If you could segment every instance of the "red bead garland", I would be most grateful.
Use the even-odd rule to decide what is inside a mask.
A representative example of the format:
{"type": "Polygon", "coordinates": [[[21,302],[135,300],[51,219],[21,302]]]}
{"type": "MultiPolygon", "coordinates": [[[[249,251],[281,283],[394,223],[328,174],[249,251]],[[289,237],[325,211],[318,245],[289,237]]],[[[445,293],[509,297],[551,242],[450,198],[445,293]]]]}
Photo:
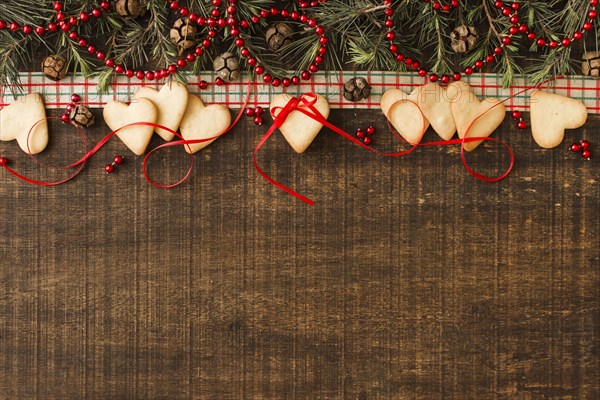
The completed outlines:
{"type": "MultiPolygon", "coordinates": [[[[511,25],[508,31],[502,35],[500,45],[494,48],[492,53],[465,68],[462,72],[454,72],[452,76],[446,75],[439,76],[423,67],[420,62],[406,56],[400,52],[398,46],[394,41],[396,35],[393,29],[394,28],[392,0],[383,0],[386,7],[385,13],[386,17],[385,24],[387,28],[386,38],[389,42],[389,49],[394,55],[397,62],[403,62],[409,67],[417,71],[420,76],[428,78],[430,82],[440,81],[445,84],[453,80],[460,80],[463,74],[470,75],[474,72],[480,70],[487,64],[494,63],[498,55],[502,54],[505,46],[511,45],[514,35],[521,34],[532,40],[537,40],[538,47],[547,47],[551,49],[556,49],[560,47],[568,47],[575,41],[582,39],[583,33],[590,30],[597,15],[596,7],[599,0],[590,0],[585,22],[582,27],[571,35],[560,40],[548,40],[537,36],[529,30],[527,25],[521,23],[519,15],[520,3],[514,2],[495,1],[494,6],[501,11],[502,15],[509,18],[511,25]]],[[[458,1],[453,1],[448,5],[441,5],[440,1],[422,0],[426,3],[431,3],[433,10],[449,11],[459,6],[458,1]]]]}
{"type": "MultiPolygon", "coordinates": [[[[230,36],[235,38],[235,43],[241,57],[246,59],[246,63],[253,68],[256,75],[263,75],[262,79],[264,83],[277,87],[281,85],[285,87],[292,85],[299,85],[302,80],[309,80],[312,74],[317,72],[325,54],[327,53],[327,45],[329,41],[324,32],[324,28],[318,24],[317,20],[305,14],[294,11],[290,12],[286,9],[280,10],[276,7],[272,7],[268,10],[262,10],[256,15],[252,16],[251,21],[241,20],[235,24],[236,29],[230,30],[230,36]],[[301,72],[299,76],[295,75],[291,77],[273,77],[270,73],[265,73],[266,69],[251,52],[245,45],[245,41],[243,33],[253,24],[255,25],[260,24],[261,20],[276,16],[285,19],[290,19],[305,25],[309,28],[317,35],[320,46],[315,57],[307,70],[301,72]]],[[[231,13],[227,10],[230,18],[236,21],[235,10],[231,13]]]]}
{"type": "MultiPolygon", "coordinates": [[[[200,27],[208,29],[206,36],[192,52],[163,69],[154,71],[132,70],[118,64],[114,60],[79,36],[73,29],[81,23],[89,22],[91,18],[100,18],[110,7],[109,1],[104,0],[88,12],[83,11],[77,16],[67,16],[63,10],[63,5],[59,0],[53,3],[56,23],[51,21],[45,26],[32,27],[27,25],[22,27],[16,22],[7,23],[0,20],[0,30],[7,29],[21,32],[25,35],[35,34],[42,35],[60,29],[68,34],[69,39],[93,55],[116,73],[130,78],[135,77],[141,80],[163,79],[177,73],[179,69],[201,57],[217,35],[217,30],[228,27],[230,36],[234,39],[240,54],[257,75],[262,75],[262,81],[275,87],[297,85],[303,80],[308,80],[319,68],[327,51],[328,38],[324,33],[324,28],[318,25],[316,19],[306,14],[273,7],[267,10],[261,10],[248,21],[236,18],[236,0],[230,0],[225,9],[225,17],[221,14],[222,0],[212,0],[213,7],[208,17],[201,16],[180,5],[177,0],[166,0],[167,7],[174,12],[189,19],[200,27]],[[250,26],[270,17],[279,17],[299,22],[314,30],[318,38],[320,45],[317,55],[307,70],[301,72],[299,76],[285,77],[273,77],[250,51],[245,45],[243,31],[247,30],[250,26]]],[[[453,80],[460,80],[464,74],[469,75],[496,61],[498,56],[502,54],[505,47],[512,43],[513,37],[519,34],[525,36],[539,46],[554,49],[561,47],[569,47],[574,41],[581,40],[584,33],[590,30],[597,17],[598,0],[589,0],[589,9],[582,27],[571,35],[560,39],[550,39],[539,37],[520,21],[519,13],[520,3],[516,2],[495,1],[494,5],[502,15],[509,18],[512,27],[500,38],[500,44],[494,48],[492,53],[468,66],[463,71],[440,76],[428,70],[418,61],[404,55],[395,41],[392,0],[384,0],[386,18],[384,24],[387,29],[386,38],[389,42],[389,50],[394,54],[396,61],[404,64],[432,82],[448,83],[453,80]]],[[[430,5],[434,12],[449,12],[461,6],[459,0],[444,2],[437,0],[421,0],[430,5]]],[[[299,0],[300,9],[315,7],[327,0],[299,0]]],[[[225,84],[217,80],[216,84],[225,84]]]]}
{"type": "MultiPolygon", "coordinates": [[[[167,5],[172,11],[188,17],[192,23],[196,23],[199,27],[208,29],[206,38],[200,41],[199,46],[186,56],[180,58],[173,64],[164,69],[156,71],[134,71],[118,64],[114,60],[79,36],[73,29],[80,22],[86,22],[90,20],[90,15],[95,18],[100,18],[103,12],[109,9],[110,5],[107,1],[100,2],[100,7],[93,8],[90,13],[84,12],[80,13],[78,17],[68,17],[62,12],[63,6],[59,1],[54,2],[55,18],[59,22],[58,26],[65,32],[69,32],[68,38],[103,62],[108,67],[113,69],[116,74],[124,75],[129,78],[135,77],[141,80],[148,80],[163,79],[178,72],[179,68],[184,68],[199,57],[203,56],[206,49],[212,45],[212,41],[217,35],[217,29],[229,27],[229,35],[233,38],[242,58],[246,58],[246,63],[253,68],[256,75],[263,75],[262,81],[277,87],[281,85],[285,87],[292,85],[299,85],[302,80],[309,80],[312,74],[319,70],[319,66],[323,61],[323,57],[327,52],[328,39],[324,33],[324,28],[318,25],[314,18],[296,11],[281,10],[273,6],[268,10],[262,10],[249,21],[237,19],[235,4],[237,0],[231,0],[226,8],[226,18],[221,16],[221,0],[212,0],[213,8],[210,12],[210,17],[205,17],[191,12],[187,7],[182,7],[177,0],[166,0],[167,5]],[[247,29],[253,24],[259,24],[261,20],[275,16],[290,19],[301,23],[314,30],[320,44],[318,54],[314,59],[308,70],[302,71],[299,76],[285,77],[275,77],[265,72],[266,68],[258,62],[258,60],[245,45],[242,32],[247,29]]],[[[316,7],[320,1],[300,1],[300,8],[316,7]]],[[[226,84],[223,80],[217,78],[214,84],[221,85],[226,84]]]]}

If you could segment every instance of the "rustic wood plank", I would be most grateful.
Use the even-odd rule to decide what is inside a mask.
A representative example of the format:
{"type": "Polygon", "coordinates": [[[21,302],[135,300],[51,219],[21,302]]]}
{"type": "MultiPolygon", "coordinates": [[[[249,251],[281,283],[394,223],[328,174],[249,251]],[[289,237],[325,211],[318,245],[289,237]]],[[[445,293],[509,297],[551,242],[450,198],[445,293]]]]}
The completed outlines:
{"type": "MultiPolygon", "coordinates": [[[[386,159],[361,150],[329,132],[321,134],[306,154],[297,157],[278,135],[260,153],[260,164],[274,177],[318,201],[312,209],[267,184],[252,168],[252,151],[264,129],[243,120],[236,129],[196,156],[197,166],[188,182],[173,190],[160,190],[147,185],[140,171],[141,160],[129,157],[116,174],[107,177],[101,167],[117,153],[128,154],[116,139],[103,149],[76,180],[57,188],[33,188],[0,172],[0,261],[0,399],[238,399],[242,398],[341,399],[411,398],[416,399],[594,399],[600,397],[600,198],[598,157],[587,163],[565,150],[566,143],[585,136],[594,140],[600,119],[594,116],[584,129],[570,133],[564,147],[552,151],[537,149],[529,134],[518,132],[507,118],[499,136],[510,141],[518,161],[510,178],[498,184],[480,183],[463,170],[457,148],[425,148],[401,159],[386,159]]],[[[189,161],[175,148],[152,160],[153,177],[174,182],[189,161]]],[[[373,122],[383,131],[384,118],[369,111],[333,111],[331,120],[350,131],[373,122]]],[[[81,146],[64,128],[57,130],[46,159],[66,161],[64,155],[75,157],[81,146]]],[[[2,144],[2,151],[18,170],[51,178],[62,172],[38,172],[14,144],[2,144]]],[[[506,160],[491,148],[477,153],[475,163],[490,173],[496,173],[506,160]]],[[[87,134],[94,143],[107,129],[101,122],[87,134]]],[[[377,146],[394,143],[383,133],[376,134],[377,146]]]]}

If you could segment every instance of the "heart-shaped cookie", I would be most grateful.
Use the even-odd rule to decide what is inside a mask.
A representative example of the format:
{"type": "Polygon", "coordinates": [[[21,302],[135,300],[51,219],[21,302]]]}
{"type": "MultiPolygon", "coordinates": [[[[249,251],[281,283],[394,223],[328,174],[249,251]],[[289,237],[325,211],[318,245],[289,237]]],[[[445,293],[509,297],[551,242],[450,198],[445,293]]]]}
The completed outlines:
{"type": "Polygon", "coordinates": [[[408,142],[413,145],[419,144],[429,124],[418,105],[414,102],[409,100],[398,100],[393,103],[389,109],[387,116],[390,122],[402,137],[408,142]]]}
{"type": "MultiPolygon", "coordinates": [[[[173,81],[165,84],[160,91],[147,87],[143,87],[132,97],[135,99],[145,98],[153,102],[157,109],[158,115],[156,123],[169,128],[174,131],[178,130],[187,106],[189,93],[186,86],[179,82],[173,81]]],[[[165,141],[171,141],[175,134],[160,128],[156,128],[156,133],[160,135],[165,141]]]]}
{"type": "MultiPolygon", "coordinates": [[[[205,106],[199,97],[195,95],[190,95],[188,99],[188,105],[180,126],[181,135],[186,140],[193,140],[211,138],[219,135],[226,131],[231,123],[231,115],[229,109],[222,105],[213,105],[205,106]]],[[[188,153],[195,153],[212,143],[215,139],[210,141],[183,146],[188,153]]]]}
{"type": "MultiPolygon", "coordinates": [[[[139,98],[129,105],[125,103],[118,101],[107,103],[103,112],[104,119],[110,129],[114,131],[130,124],[144,122],[156,124],[158,113],[156,108],[150,100],[143,98],[139,98]]],[[[155,128],[152,126],[136,125],[127,127],[117,132],[117,135],[132,152],[137,155],[143,155],[150,141],[155,128]]]]}
{"type": "Polygon", "coordinates": [[[452,113],[449,99],[445,89],[436,83],[429,83],[416,88],[409,94],[397,89],[392,89],[385,92],[382,97],[381,102],[381,108],[385,115],[388,116],[388,111],[395,102],[405,99],[413,101],[418,105],[426,119],[431,125],[434,130],[443,140],[450,140],[456,131],[456,127],[452,113]]]}
{"type": "Polygon", "coordinates": [[[538,90],[531,93],[530,102],[531,124],[532,134],[534,139],[539,146],[543,148],[553,148],[559,145],[563,140],[566,129],[575,129],[584,125],[588,115],[586,107],[582,102],[571,98],[538,90]]]}
{"type": "MultiPolygon", "coordinates": [[[[294,150],[299,154],[305,151],[316,137],[323,125],[315,120],[299,111],[295,110],[289,114],[283,124],[279,128],[285,138],[294,150]]],[[[330,105],[323,96],[317,95],[317,100],[313,106],[327,119],[330,112],[330,105]]],[[[292,97],[287,94],[279,94],[274,97],[270,105],[270,110],[276,107],[284,108],[292,97]]],[[[273,118],[277,117],[279,111],[274,112],[271,112],[273,118]]]]}
{"type": "Polygon", "coordinates": [[[25,152],[33,154],[37,154],[43,151],[46,147],[48,143],[48,128],[44,103],[40,94],[36,93],[32,93],[19,99],[14,103],[0,110],[0,140],[5,141],[11,141],[16,139],[21,149],[25,152]]]}
{"type": "MultiPolygon", "coordinates": [[[[451,83],[448,87],[447,92],[448,97],[451,101],[451,109],[458,132],[459,138],[470,137],[489,137],[497,127],[501,124],[505,117],[506,111],[504,104],[501,100],[491,98],[487,98],[481,101],[476,97],[469,85],[461,81],[451,83]]],[[[475,149],[482,141],[464,142],[464,149],[469,152],[475,149]]]]}

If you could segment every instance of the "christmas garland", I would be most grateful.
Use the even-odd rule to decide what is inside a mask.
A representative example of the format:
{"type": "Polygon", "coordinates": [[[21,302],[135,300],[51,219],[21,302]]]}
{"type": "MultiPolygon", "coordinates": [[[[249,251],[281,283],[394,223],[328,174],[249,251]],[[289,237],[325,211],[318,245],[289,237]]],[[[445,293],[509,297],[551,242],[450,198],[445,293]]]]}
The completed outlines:
{"type": "MultiPolygon", "coordinates": [[[[592,29],[598,0],[587,0],[580,28],[559,38],[543,38],[521,22],[522,3],[495,1],[492,7],[484,0],[481,6],[499,43],[486,55],[477,57],[460,72],[439,75],[416,58],[407,56],[398,39],[401,35],[396,29],[395,12],[407,3],[385,0],[374,8],[384,10],[383,22],[373,20],[374,30],[379,27],[395,62],[415,71],[430,83],[409,94],[394,89],[382,97],[382,110],[401,138],[413,147],[397,153],[381,152],[369,147],[374,129],[358,130],[355,137],[327,122],[329,106],[325,98],[309,93],[297,98],[277,96],[269,107],[274,122],[254,151],[254,163],[257,170],[268,181],[290,194],[310,204],[311,200],[277,182],[264,173],[256,161],[257,152],[277,128],[299,154],[305,151],[323,126],[364,148],[384,156],[398,157],[408,154],[420,146],[460,145],[462,162],[470,174],[484,181],[495,182],[505,178],[512,170],[514,158],[511,148],[502,142],[510,155],[510,166],[498,177],[487,177],[470,168],[463,152],[473,150],[483,141],[499,141],[489,137],[504,119],[506,98],[477,100],[468,84],[459,82],[463,77],[494,63],[511,48],[517,38],[526,38],[553,54],[569,48],[573,42],[583,39],[584,33],[592,29]],[[495,29],[491,8],[497,10],[498,16],[507,19],[507,30],[501,34],[495,29]],[[422,144],[422,138],[430,124],[443,140],[422,144]],[[451,139],[457,130],[460,139],[451,139]]],[[[319,23],[318,11],[331,2],[300,2],[299,7],[307,12],[277,7],[259,8],[246,17],[238,10],[245,2],[212,0],[212,10],[198,14],[176,0],[167,0],[162,6],[179,17],[171,29],[170,42],[178,48],[178,58],[160,69],[130,68],[124,61],[127,55],[101,48],[80,32],[82,28],[110,13],[111,3],[103,1],[90,9],[83,8],[78,15],[66,15],[63,2],[55,1],[52,6],[54,17],[46,26],[0,22],[0,30],[18,32],[26,37],[34,34],[41,38],[46,34],[62,32],[77,52],[82,51],[103,63],[108,72],[104,75],[122,74],[129,78],[151,81],[180,76],[180,70],[205,58],[217,39],[229,39],[249,70],[267,85],[288,87],[309,80],[324,64],[330,42],[326,26],[319,23]],[[306,68],[291,76],[275,74],[252,45],[253,28],[267,26],[270,19],[277,20],[267,31],[267,41],[271,47],[285,48],[289,28],[280,21],[289,20],[303,27],[304,35],[316,50],[307,53],[309,62],[306,68]],[[198,28],[206,35],[197,40],[198,28]]],[[[75,177],[87,161],[116,134],[136,155],[144,155],[154,130],[169,142],[154,149],[145,155],[143,166],[145,178],[153,185],[165,188],[177,186],[189,176],[194,161],[193,154],[230,130],[244,114],[262,124],[261,107],[245,108],[248,99],[231,125],[229,111],[213,110],[213,116],[220,115],[221,125],[213,125],[214,135],[197,135],[197,124],[185,120],[203,113],[205,106],[197,97],[190,97],[185,86],[167,85],[159,92],[144,89],[136,94],[137,104],[115,102],[104,107],[104,119],[113,131],[78,161],[65,167],[77,169],[72,176],[57,182],[43,182],[30,179],[9,168],[7,158],[0,158],[0,166],[19,178],[36,185],[51,186],[62,184],[75,177]],[[190,169],[180,181],[167,185],[157,184],[148,177],[146,170],[147,160],[159,148],[182,145],[191,155],[190,169]],[[172,110],[172,99],[178,103],[178,111],[172,110]],[[175,135],[179,140],[170,142],[175,135]],[[183,126],[193,127],[193,132],[183,126]]],[[[541,147],[553,148],[562,142],[565,130],[582,126],[587,118],[586,106],[571,99],[542,92],[539,88],[530,95],[537,100],[531,104],[533,138],[541,147]],[[552,111],[550,118],[545,118],[547,111],[552,111]]],[[[9,117],[2,116],[5,122],[19,128],[1,140],[18,140],[20,146],[32,155],[43,150],[47,143],[47,120],[41,103],[43,117],[33,124],[26,135],[13,133],[25,127],[13,115],[21,111],[22,105],[15,104],[9,117]]],[[[219,86],[239,77],[238,63],[231,51],[214,58],[214,66],[219,76],[215,82],[219,86]]],[[[80,96],[73,95],[72,102],[61,119],[78,127],[90,126],[94,116],[80,104],[80,96]]],[[[57,54],[45,59],[42,67],[49,78],[59,80],[64,77],[67,62],[57,54]]],[[[435,17],[461,11],[460,2],[423,1],[435,17]]],[[[475,27],[461,27],[452,33],[453,40],[461,41],[456,49],[474,46],[475,27]]],[[[356,77],[344,87],[355,101],[368,96],[368,82],[356,77]]],[[[131,8],[128,1],[119,0],[114,4],[116,11],[135,18],[144,14],[144,7],[131,8]]],[[[570,146],[571,151],[581,151],[584,158],[589,158],[589,142],[583,141],[570,146]]],[[[124,160],[120,155],[104,168],[109,174],[124,160]]],[[[519,128],[524,129],[526,125],[519,112],[512,112],[519,128]]],[[[84,144],[86,138],[78,128],[84,144]]],[[[156,7],[156,1],[147,4],[156,7]]],[[[535,89],[531,87],[518,93],[535,89]]]]}
{"type": "MultiPolygon", "coordinates": [[[[9,32],[14,43],[0,50],[0,76],[4,84],[17,80],[18,57],[26,58],[27,46],[40,41],[47,47],[68,55],[65,65],[72,65],[86,74],[101,73],[100,85],[107,86],[113,73],[146,80],[164,79],[173,76],[183,79],[179,71],[192,65],[195,71],[205,68],[225,50],[239,55],[245,69],[275,87],[297,85],[322,68],[340,68],[347,61],[364,68],[413,70],[433,81],[448,83],[499,62],[507,84],[521,67],[516,63],[520,48],[532,43],[531,49],[547,49],[547,58],[531,70],[533,83],[570,71],[572,61],[569,50],[572,43],[583,39],[584,33],[590,31],[597,16],[597,0],[574,1],[566,7],[559,1],[506,2],[486,0],[478,1],[384,0],[380,3],[366,0],[299,1],[283,8],[275,1],[261,0],[235,1],[212,0],[210,7],[202,0],[190,0],[184,4],[176,0],[131,0],[101,1],[95,6],[84,0],[44,1],[34,13],[29,7],[21,7],[27,14],[21,14],[18,5],[9,3],[0,7],[0,49],[9,32]],[[290,40],[275,51],[269,51],[256,42],[260,32],[282,21],[293,25],[292,35],[299,40],[290,40]],[[455,51],[461,57],[464,48],[468,54],[461,61],[462,67],[454,71],[448,56],[448,27],[454,21],[463,22],[449,34],[455,51]],[[427,68],[423,55],[413,54],[430,47],[434,64],[427,68]],[[478,37],[475,26],[488,25],[486,37],[478,37]],[[286,77],[283,71],[291,66],[299,68],[295,74],[286,77]],[[408,33],[412,27],[419,28],[419,41],[408,33]],[[146,47],[151,38],[158,41],[148,55],[146,47]],[[140,69],[149,61],[160,69],[140,69]],[[101,48],[98,36],[107,40],[107,48],[101,48]],[[169,30],[168,20],[174,16],[178,18],[169,30]],[[4,21],[2,17],[13,14],[14,21],[4,21]],[[139,18],[146,18],[146,25],[137,22],[139,18]]],[[[225,79],[216,79],[216,84],[225,84],[225,79]]]]}

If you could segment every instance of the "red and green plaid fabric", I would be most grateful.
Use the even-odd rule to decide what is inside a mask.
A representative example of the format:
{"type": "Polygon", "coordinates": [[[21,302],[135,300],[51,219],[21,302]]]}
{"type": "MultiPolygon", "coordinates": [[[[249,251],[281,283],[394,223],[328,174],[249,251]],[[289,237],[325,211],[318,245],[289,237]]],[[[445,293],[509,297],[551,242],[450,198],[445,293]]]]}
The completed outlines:
{"type": "MultiPolygon", "coordinates": [[[[294,95],[310,92],[324,95],[329,101],[333,109],[378,109],[381,96],[386,90],[394,88],[409,91],[425,82],[423,78],[414,73],[364,72],[339,71],[318,73],[310,80],[297,87],[285,88],[286,92],[294,95]],[[357,103],[349,102],[343,98],[343,83],[354,77],[365,77],[372,85],[372,95],[367,99],[357,103]]],[[[159,88],[161,84],[154,81],[142,81],[120,77],[116,79],[106,93],[99,93],[96,80],[77,75],[70,75],[58,83],[45,78],[41,73],[22,73],[23,94],[38,92],[43,95],[47,108],[65,108],[70,102],[70,96],[74,93],[80,94],[84,102],[91,108],[101,108],[108,102],[116,99],[128,102],[139,87],[144,86],[159,88]]],[[[222,86],[211,84],[207,90],[201,90],[199,84],[202,79],[212,83],[215,78],[214,74],[205,73],[201,76],[188,75],[188,87],[191,93],[198,94],[206,104],[216,103],[223,104],[231,108],[240,108],[246,96],[249,80],[245,79],[222,86]]],[[[553,82],[547,90],[583,101],[591,114],[600,114],[600,80],[582,76],[570,76],[563,79],[553,82]]],[[[498,74],[475,74],[465,79],[474,89],[478,96],[485,97],[507,98],[527,87],[525,77],[518,77],[511,88],[502,88],[498,74]]],[[[252,93],[249,104],[267,106],[274,94],[281,93],[284,89],[276,88],[260,83],[252,83],[252,93]]],[[[524,93],[510,99],[506,104],[508,109],[526,111],[528,107],[528,93],[524,93]]],[[[15,102],[10,88],[3,87],[0,96],[1,106],[15,102]]]]}

